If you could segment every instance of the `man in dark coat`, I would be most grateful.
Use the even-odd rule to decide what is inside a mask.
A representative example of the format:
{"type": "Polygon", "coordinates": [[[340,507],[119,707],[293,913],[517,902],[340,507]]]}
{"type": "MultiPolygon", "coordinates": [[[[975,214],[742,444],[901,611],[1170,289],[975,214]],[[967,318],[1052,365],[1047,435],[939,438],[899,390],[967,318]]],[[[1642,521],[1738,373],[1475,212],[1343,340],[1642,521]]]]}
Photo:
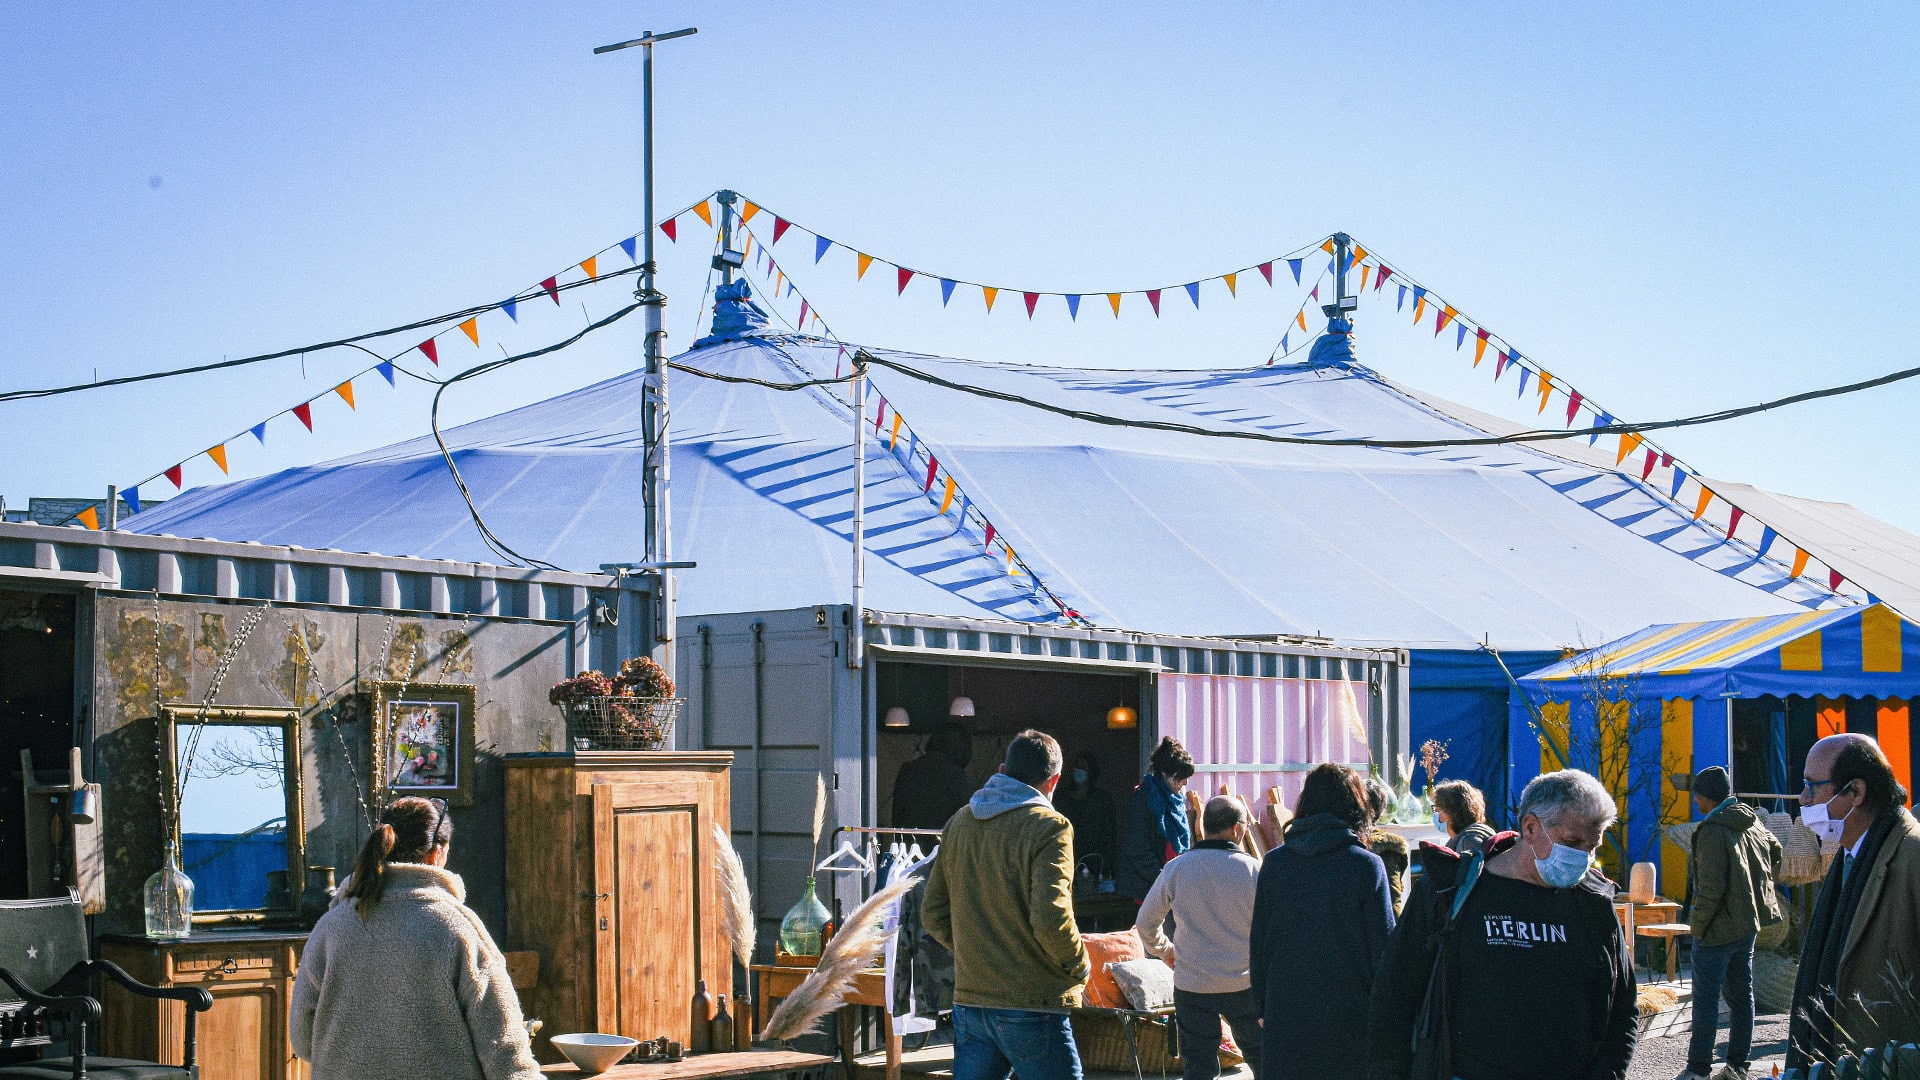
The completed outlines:
{"type": "Polygon", "coordinates": [[[966,773],[971,757],[971,738],[966,728],[950,721],[931,735],[921,756],[904,764],[896,777],[892,802],[892,825],[897,828],[941,830],[959,809],[966,806],[974,791],[966,773]]]}

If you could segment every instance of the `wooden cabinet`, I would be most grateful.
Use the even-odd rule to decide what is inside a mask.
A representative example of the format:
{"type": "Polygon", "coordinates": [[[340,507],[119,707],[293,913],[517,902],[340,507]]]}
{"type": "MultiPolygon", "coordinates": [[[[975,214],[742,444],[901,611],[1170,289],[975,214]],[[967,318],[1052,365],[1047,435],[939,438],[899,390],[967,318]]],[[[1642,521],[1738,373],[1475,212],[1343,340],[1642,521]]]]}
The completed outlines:
{"type": "MultiPolygon", "coordinates": [[[[306,1080],[307,1064],[294,1057],[289,1043],[288,1018],[293,985],[306,934],[262,931],[208,931],[179,942],[156,942],[143,937],[111,936],[101,938],[100,956],[125,968],[136,979],[159,987],[198,986],[211,992],[214,1007],[196,1019],[197,1059],[202,1080],[306,1080]]],[[[107,1055],[179,1065],[184,1050],[184,1007],[181,1003],[139,998],[104,980],[102,1048],[107,1055]]]]}
{"type": "Polygon", "coordinates": [[[522,999],[525,1014],[545,1023],[535,1048],[543,1060],[558,1060],[544,1036],[589,1031],[690,1042],[690,1002],[699,978],[717,995],[730,992],[731,952],[723,927],[714,864],[715,825],[724,833],[730,830],[729,752],[580,752],[571,754],[511,755],[506,760],[508,949],[534,950],[540,957],[538,982],[522,999]]]}

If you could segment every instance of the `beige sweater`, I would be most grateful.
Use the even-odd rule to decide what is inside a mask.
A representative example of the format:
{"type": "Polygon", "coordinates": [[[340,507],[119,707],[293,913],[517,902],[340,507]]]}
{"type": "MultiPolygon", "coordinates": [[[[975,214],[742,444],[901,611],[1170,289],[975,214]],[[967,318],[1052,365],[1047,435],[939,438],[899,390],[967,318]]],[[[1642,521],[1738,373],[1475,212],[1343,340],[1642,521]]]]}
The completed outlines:
{"type": "Polygon", "coordinates": [[[368,1080],[379,1077],[433,1076],[439,1080],[537,1080],[539,1073],[503,957],[478,917],[464,905],[464,886],[459,876],[428,864],[389,863],[385,894],[363,922],[351,901],[337,904],[318,921],[308,940],[295,983],[291,1011],[291,1041],[296,1055],[312,1064],[311,1080],[368,1080]]]}

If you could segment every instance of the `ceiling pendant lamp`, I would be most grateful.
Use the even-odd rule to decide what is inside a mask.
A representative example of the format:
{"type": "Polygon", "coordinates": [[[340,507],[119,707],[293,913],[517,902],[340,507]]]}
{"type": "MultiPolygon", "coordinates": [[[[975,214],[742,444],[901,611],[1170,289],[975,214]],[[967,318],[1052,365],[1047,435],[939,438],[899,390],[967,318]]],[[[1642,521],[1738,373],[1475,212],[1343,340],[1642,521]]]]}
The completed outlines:
{"type": "Polygon", "coordinates": [[[1106,725],[1108,729],[1116,731],[1138,729],[1138,713],[1132,708],[1122,704],[1109,710],[1106,715],[1106,725]]]}
{"type": "Polygon", "coordinates": [[[882,723],[885,728],[892,729],[904,729],[910,727],[910,720],[907,710],[901,706],[893,706],[885,712],[882,723]]]}
{"type": "Polygon", "coordinates": [[[975,705],[970,697],[963,695],[955,697],[950,704],[949,715],[954,718],[973,718],[976,714],[975,705]]]}

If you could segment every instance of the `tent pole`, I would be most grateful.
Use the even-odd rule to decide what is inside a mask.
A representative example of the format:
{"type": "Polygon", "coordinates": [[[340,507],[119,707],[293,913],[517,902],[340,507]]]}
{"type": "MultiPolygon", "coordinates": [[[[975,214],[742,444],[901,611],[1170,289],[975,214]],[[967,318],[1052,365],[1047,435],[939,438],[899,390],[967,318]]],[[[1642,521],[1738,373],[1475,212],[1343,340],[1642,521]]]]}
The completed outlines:
{"type": "Polygon", "coordinates": [[[853,447],[852,592],[851,626],[848,631],[847,664],[855,670],[862,668],[864,648],[864,521],[865,456],[864,443],[866,387],[867,380],[865,374],[857,374],[852,381],[853,413],[853,447]]]}
{"type": "Polygon", "coordinates": [[[1335,246],[1335,296],[1333,311],[1340,311],[1345,308],[1346,288],[1346,276],[1351,245],[1351,237],[1343,232],[1336,232],[1332,239],[1335,246]]]}

